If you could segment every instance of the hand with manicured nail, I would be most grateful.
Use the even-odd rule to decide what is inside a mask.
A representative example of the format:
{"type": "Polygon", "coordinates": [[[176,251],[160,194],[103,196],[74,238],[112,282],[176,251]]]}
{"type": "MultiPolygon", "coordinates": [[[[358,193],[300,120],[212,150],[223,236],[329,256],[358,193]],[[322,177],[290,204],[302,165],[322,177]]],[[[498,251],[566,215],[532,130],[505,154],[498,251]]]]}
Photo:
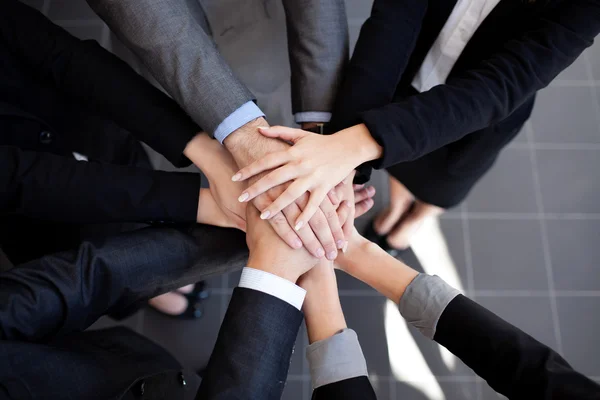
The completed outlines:
{"type": "Polygon", "coordinates": [[[373,146],[361,146],[368,140],[373,140],[365,126],[361,124],[332,135],[319,135],[297,129],[282,127],[259,128],[260,134],[272,138],[277,138],[293,143],[293,146],[284,151],[272,153],[240,170],[231,179],[235,181],[242,181],[269,170],[277,168],[254,183],[240,195],[240,201],[249,201],[274,187],[289,182],[287,189],[264,210],[261,217],[267,219],[275,215],[302,196],[309,194],[309,199],[305,207],[293,225],[302,227],[312,218],[325,198],[333,196],[331,192],[341,182],[348,177],[357,166],[365,162],[378,158],[382,150],[373,146]]]}

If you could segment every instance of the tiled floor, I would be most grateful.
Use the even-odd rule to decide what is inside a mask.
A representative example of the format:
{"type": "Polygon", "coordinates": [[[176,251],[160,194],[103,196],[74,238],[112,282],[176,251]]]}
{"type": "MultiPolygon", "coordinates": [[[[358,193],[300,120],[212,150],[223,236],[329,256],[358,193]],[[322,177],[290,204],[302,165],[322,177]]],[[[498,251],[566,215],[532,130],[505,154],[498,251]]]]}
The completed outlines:
{"type": "MultiPolygon", "coordinates": [[[[443,217],[438,228],[434,223],[420,234],[420,246],[406,256],[406,261],[443,276],[482,304],[559,351],[577,368],[600,381],[600,316],[600,273],[596,270],[600,243],[600,68],[600,47],[598,43],[539,95],[535,112],[523,133],[504,151],[494,168],[477,186],[464,204],[443,217]],[[448,256],[431,263],[431,252],[447,248],[448,256]]],[[[346,276],[340,275],[340,294],[349,325],[358,332],[367,358],[373,383],[381,399],[469,399],[486,400],[499,397],[465,366],[405,326],[396,312],[374,291],[346,276]]],[[[219,46],[238,74],[255,93],[272,123],[291,124],[284,16],[280,2],[272,0],[245,1],[243,10],[234,6],[240,0],[203,0],[219,46]]],[[[189,368],[200,368],[207,361],[238,274],[216,278],[211,282],[212,296],[206,304],[206,316],[198,322],[182,322],[165,318],[150,310],[140,313],[124,323],[167,347],[189,368]]],[[[133,55],[122,46],[82,0],[27,0],[78,37],[95,39],[147,76],[133,55]]],[[[310,390],[306,363],[301,351],[297,351],[293,360],[284,399],[310,399],[310,390]]],[[[347,0],[351,39],[355,43],[360,26],[369,12],[370,0],[347,0]]],[[[376,174],[373,181],[379,190],[375,209],[381,209],[387,195],[384,175],[376,174]]],[[[297,340],[299,350],[307,343],[306,334],[302,329],[297,340]]],[[[170,168],[165,160],[155,155],[155,165],[160,168],[170,168]]],[[[110,320],[102,320],[96,326],[112,324],[110,320]]],[[[370,216],[358,222],[363,227],[370,216]]]]}

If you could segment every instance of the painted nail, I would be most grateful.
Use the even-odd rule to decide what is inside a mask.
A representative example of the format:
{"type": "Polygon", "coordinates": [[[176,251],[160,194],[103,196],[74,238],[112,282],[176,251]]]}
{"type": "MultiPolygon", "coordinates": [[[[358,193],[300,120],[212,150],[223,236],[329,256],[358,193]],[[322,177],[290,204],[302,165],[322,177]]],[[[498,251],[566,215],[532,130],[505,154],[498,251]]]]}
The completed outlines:
{"type": "Polygon", "coordinates": [[[243,192],[245,193],[242,193],[238,199],[239,202],[243,202],[247,200],[249,198],[249,194],[247,192],[243,192]]]}
{"type": "Polygon", "coordinates": [[[324,250],[322,248],[318,248],[316,252],[317,256],[318,257],[320,258],[324,256],[325,254],[324,250]]]}
{"type": "Polygon", "coordinates": [[[302,227],[305,224],[301,221],[296,224],[294,229],[297,231],[299,231],[302,227]]]}
{"type": "Polygon", "coordinates": [[[231,179],[235,182],[240,180],[242,176],[240,175],[242,174],[238,173],[234,175],[231,179]]]}
{"type": "Polygon", "coordinates": [[[373,186],[369,186],[367,189],[368,194],[373,194],[375,192],[375,188],[373,186]]]}
{"type": "Polygon", "coordinates": [[[271,214],[270,211],[267,211],[263,212],[260,216],[260,218],[264,220],[268,218],[270,215],[271,214]]]}
{"type": "Polygon", "coordinates": [[[346,253],[348,246],[348,241],[346,241],[344,247],[342,248],[342,252],[345,253],[346,253]]]}
{"type": "Polygon", "coordinates": [[[293,244],[294,248],[298,249],[302,247],[302,242],[298,239],[297,238],[293,240],[293,244]]]}
{"type": "Polygon", "coordinates": [[[345,245],[345,241],[341,240],[337,240],[336,243],[338,249],[342,249],[344,246],[345,245]]]}
{"type": "Polygon", "coordinates": [[[337,256],[337,252],[336,251],[332,251],[327,254],[327,259],[331,260],[335,260],[336,256],[337,256]]]}

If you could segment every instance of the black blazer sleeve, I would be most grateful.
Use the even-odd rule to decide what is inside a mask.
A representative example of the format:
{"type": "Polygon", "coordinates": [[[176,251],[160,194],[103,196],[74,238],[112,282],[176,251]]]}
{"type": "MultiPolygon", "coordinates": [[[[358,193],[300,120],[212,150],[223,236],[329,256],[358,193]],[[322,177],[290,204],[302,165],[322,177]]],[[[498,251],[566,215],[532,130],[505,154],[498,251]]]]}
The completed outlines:
{"type": "Polygon", "coordinates": [[[507,42],[502,50],[492,57],[482,61],[479,67],[451,77],[444,85],[437,86],[426,92],[410,97],[404,101],[364,112],[361,117],[373,136],[384,148],[384,156],[372,165],[378,168],[383,168],[402,162],[416,159],[464,136],[504,119],[520,106],[537,91],[545,87],[563,70],[575,61],[578,56],[591,44],[600,31],[600,0],[563,0],[547,6],[536,19],[530,20],[530,29],[519,38],[507,42]]]}
{"type": "Polygon", "coordinates": [[[301,312],[286,302],[265,293],[245,288],[235,288],[233,294],[199,390],[196,399],[280,399],[284,389],[294,345],[303,316],[301,312]]]}
{"type": "Polygon", "coordinates": [[[47,153],[27,152],[14,147],[0,146],[0,215],[21,215],[51,221],[82,223],[136,222],[162,221],[192,223],[196,222],[201,178],[198,174],[156,171],[148,169],[120,166],[97,162],[83,162],[47,153]]]}
{"type": "Polygon", "coordinates": [[[581,400],[590,399],[600,399],[600,386],[573,369],[559,354],[466,297],[459,295],[451,301],[442,314],[438,323],[434,340],[445,347],[467,364],[495,390],[511,399],[576,399],[581,400]]]}
{"type": "Polygon", "coordinates": [[[312,400],[337,400],[375,400],[377,397],[367,376],[360,376],[322,386],[313,391],[312,400]]]}
{"type": "Polygon", "coordinates": [[[140,76],[125,63],[98,45],[97,41],[89,40],[81,41],[51,22],[40,13],[16,0],[7,0],[2,2],[2,11],[0,15],[0,41],[34,73],[41,79],[50,83],[70,97],[128,130],[139,140],[143,141],[170,160],[174,165],[182,167],[191,164],[182,153],[189,141],[200,129],[175,102],[140,76]]]}

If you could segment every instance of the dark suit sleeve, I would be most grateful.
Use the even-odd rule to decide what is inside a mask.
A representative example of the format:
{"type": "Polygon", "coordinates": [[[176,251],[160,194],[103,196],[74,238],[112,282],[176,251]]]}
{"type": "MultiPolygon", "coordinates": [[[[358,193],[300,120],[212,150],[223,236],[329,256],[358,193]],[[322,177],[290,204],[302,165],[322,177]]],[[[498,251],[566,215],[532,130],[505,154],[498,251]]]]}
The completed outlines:
{"type": "Polygon", "coordinates": [[[478,67],[449,78],[447,82],[419,95],[413,96],[401,102],[364,112],[361,117],[373,136],[384,147],[384,156],[373,164],[378,168],[388,167],[397,163],[416,159],[464,136],[504,119],[533,95],[537,91],[545,87],[562,71],[575,61],[580,54],[593,43],[594,38],[600,31],[600,0],[564,0],[546,8],[538,18],[530,20],[530,29],[519,38],[507,42],[502,50],[492,57],[482,61],[478,67]]]}
{"type": "Polygon", "coordinates": [[[200,187],[200,178],[199,174],[156,171],[148,169],[114,165],[97,162],[84,162],[47,153],[27,152],[14,147],[0,146],[0,215],[22,215],[52,221],[87,223],[166,221],[173,222],[192,223],[196,222],[200,187]]]}
{"type": "Polygon", "coordinates": [[[576,399],[580,400],[600,398],[600,386],[576,371],[556,352],[464,296],[459,295],[450,302],[439,319],[434,340],[445,347],[458,357],[481,377],[486,380],[493,389],[511,399],[576,399]]]}
{"type": "Polygon", "coordinates": [[[265,293],[245,288],[235,288],[233,294],[199,390],[196,399],[280,399],[286,382],[291,357],[298,332],[303,316],[299,310],[284,301],[265,293]]]}
{"type": "Polygon", "coordinates": [[[322,386],[314,390],[312,398],[314,400],[337,400],[369,400],[377,398],[369,379],[365,376],[360,376],[322,386]]]}
{"type": "Polygon", "coordinates": [[[35,74],[41,79],[53,85],[70,97],[128,130],[139,140],[143,141],[170,160],[175,166],[185,166],[191,164],[182,153],[189,140],[201,130],[179,107],[175,102],[140,76],[125,63],[101,47],[93,40],[79,40],[51,22],[39,12],[15,0],[2,1],[2,11],[0,15],[0,40],[35,74]]]}
{"type": "Polygon", "coordinates": [[[41,341],[86,329],[99,318],[107,313],[120,312],[140,302],[198,280],[203,271],[214,270],[216,262],[206,259],[199,272],[197,261],[208,246],[198,243],[191,237],[174,229],[166,228],[149,228],[126,233],[101,240],[84,242],[75,250],[47,256],[15,267],[5,272],[0,272],[0,340],[41,341]]]}

